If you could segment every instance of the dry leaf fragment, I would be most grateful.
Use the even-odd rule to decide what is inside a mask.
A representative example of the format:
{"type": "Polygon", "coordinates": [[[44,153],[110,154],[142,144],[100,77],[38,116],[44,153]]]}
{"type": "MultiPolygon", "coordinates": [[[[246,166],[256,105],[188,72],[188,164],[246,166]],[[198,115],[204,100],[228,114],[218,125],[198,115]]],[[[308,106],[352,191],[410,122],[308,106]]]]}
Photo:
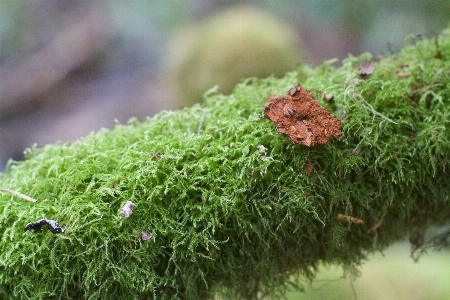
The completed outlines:
{"type": "Polygon", "coordinates": [[[329,111],[316,102],[307,91],[298,83],[294,88],[291,88],[285,96],[269,95],[268,100],[264,105],[264,116],[274,122],[278,132],[288,135],[291,141],[296,144],[302,144],[309,147],[318,144],[326,144],[332,137],[337,138],[343,136],[340,130],[341,126],[341,120],[332,116],[329,111]]]}
{"type": "Polygon", "coordinates": [[[126,219],[131,216],[131,215],[133,212],[133,208],[135,207],[135,203],[131,202],[132,201],[127,201],[124,205],[121,210],[121,212],[124,216],[124,219],[126,219]]]}
{"type": "Polygon", "coordinates": [[[375,67],[375,63],[369,62],[364,62],[359,66],[358,73],[361,78],[365,80],[369,77],[369,75],[373,72],[375,67]]]}

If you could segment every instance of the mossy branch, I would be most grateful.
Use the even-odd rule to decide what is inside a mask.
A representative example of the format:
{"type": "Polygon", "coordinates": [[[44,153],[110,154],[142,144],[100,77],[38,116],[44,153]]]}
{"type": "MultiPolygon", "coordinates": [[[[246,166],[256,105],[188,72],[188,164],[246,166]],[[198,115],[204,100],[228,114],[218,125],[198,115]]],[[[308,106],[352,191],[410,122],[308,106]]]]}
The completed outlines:
{"type": "Polygon", "coordinates": [[[117,125],[114,130],[103,130],[73,143],[28,149],[26,162],[11,162],[0,180],[1,188],[24,192],[38,202],[16,201],[13,195],[0,194],[0,294],[1,298],[60,299],[189,299],[208,298],[215,294],[253,298],[283,293],[293,274],[312,280],[319,263],[340,265],[352,273],[367,255],[383,249],[408,234],[415,249],[424,244],[424,232],[429,226],[446,224],[450,215],[450,183],[448,179],[450,156],[450,30],[445,30],[437,40],[423,40],[396,55],[377,60],[366,54],[344,60],[341,67],[332,67],[332,60],[316,68],[304,66],[280,79],[249,79],[238,85],[230,96],[208,94],[204,104],[173,112],[163,112],[141,123],[135,120],[126,125],[117,125]],[[299,82],[316,96],[317,100],[335,116],[342,119],[342,137],[314,147],[295,145],[285,136],[280,135],[270,121],[261,116],[268,94],[282,95],[299,82]],[[66,231],[60,233],[24,231],[26,224],[44,218],[57,221],[66,231]],[[373,71],[364,81],[358,73],[358,67],[364,62],[376,63],[373,71]],[[134,204],[131,214],[126,220],[120,211],[128,200],[134,204]],[[324,94],[334,96],[334,105],[322,99],[324,94]]]}

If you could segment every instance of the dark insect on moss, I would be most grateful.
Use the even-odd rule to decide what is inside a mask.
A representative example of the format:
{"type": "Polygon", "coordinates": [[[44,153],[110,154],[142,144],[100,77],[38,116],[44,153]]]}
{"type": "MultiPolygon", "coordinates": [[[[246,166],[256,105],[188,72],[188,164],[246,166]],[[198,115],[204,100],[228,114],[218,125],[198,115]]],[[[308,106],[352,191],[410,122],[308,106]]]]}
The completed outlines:
{"type": "Polygon", "coordinates": [[[64,232],[64,229],[60,227],[59,226],[57,222],[53,220],[49,220],[45,218],[44,218],[32,223],[28,223],[25,227],[25,231],[30,230],[34,230],[37,232],[41,232],[42,228],[46,223],[48,228],[53,234],[61,233],[64,232]]]}

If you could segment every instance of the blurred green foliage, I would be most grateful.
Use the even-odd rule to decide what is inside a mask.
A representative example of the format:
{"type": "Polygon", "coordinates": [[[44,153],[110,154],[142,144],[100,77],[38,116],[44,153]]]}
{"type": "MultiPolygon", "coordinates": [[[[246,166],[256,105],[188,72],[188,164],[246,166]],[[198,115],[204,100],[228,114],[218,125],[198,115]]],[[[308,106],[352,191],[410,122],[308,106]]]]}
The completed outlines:
{"type": "Polygon", "coordinates": [[[430,251],[429,255],[422,256],[419,262],[415,262],[409,258],[410,249],[408,244],[404,242],[398,242],[381,253],[370,256],[361,268],[361,276],[354,278],[350,276],[343,276],[340,267],[320,267],[317,278],[311,284],[307,284],[304,292],[295,292],[287,293],[286,298],[290,300],[320,300],[324,299],[331,300],[349,299],[368,300],[421,300],[425,299],[440,300],[446,300],[450,292],[450,288],[447,283],[450,275],[449,251],[430,251]]]}
{"type": "Polygon", "coordinates": [[[225,94],[229,94],[237,83],[246,78],[252,76],[262,78],[273,75],[279,77],[296,67],[305,60],[305,53],[293,28],[275,19],[269,14],[254,7],[240,6],[224,11],[199,25],[183,29],[169,46],[170,51],[166,59],[167,77],[172,78],[173,82],[172,87],[177,90],[176,99],[180,106],[188,106],[201,101],[204,91],[218,84],[218,91],[225,94]]]}

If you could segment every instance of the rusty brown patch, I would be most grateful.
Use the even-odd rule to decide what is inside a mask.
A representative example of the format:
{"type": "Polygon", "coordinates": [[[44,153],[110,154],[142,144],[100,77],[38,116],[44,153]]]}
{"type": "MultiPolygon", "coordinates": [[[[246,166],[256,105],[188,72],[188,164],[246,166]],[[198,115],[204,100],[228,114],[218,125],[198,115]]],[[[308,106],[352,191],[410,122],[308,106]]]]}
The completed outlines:
{"type": "Polygon", "coordinates": [[[291,141],[296,144],[302,144],[309,147],[318,144],[326,144],[332,137],[337,138],[343,136],[340,130],[341,126],[341,120],[332,116],[327,110],[315,101],[307,91],[298,83],[294,88],[291,88],[285,96],[269,95],[268,100],[264,105],[264,116],[274,122],[278,132],[288,135],[291,141]]]}

